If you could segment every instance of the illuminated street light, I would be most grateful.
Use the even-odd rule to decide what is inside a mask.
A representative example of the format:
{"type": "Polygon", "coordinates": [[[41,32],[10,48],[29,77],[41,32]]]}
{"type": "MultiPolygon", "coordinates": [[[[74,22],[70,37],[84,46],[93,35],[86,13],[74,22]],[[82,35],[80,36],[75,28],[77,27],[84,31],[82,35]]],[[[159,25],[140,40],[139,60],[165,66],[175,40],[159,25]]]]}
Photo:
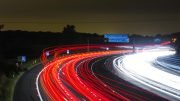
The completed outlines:
{"type": "Polygon", "coordinates": [[[172,42],[175,43],[177,40],[177,38],[172,38],[172,42]]]}

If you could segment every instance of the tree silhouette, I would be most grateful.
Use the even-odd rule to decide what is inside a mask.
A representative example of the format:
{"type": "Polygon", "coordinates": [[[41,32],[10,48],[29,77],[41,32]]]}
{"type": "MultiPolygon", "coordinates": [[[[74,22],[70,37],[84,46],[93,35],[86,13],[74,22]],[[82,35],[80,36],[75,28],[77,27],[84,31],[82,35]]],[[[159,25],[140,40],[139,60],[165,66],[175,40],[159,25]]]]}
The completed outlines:
{"type": "Polygon", "coordinates": [[[177,36],[177,41],[175,42],[176,48],[176,54],[180,55],[180,36],[177,36]]]}
{"type": "Polygon", "coordinates": [[[67,25],[65,28],[64,26],[63,33],[76,33],[75,28],[75,26],[73,25],[67,25]]]}
{"type": "Polygon", "coordinates": [[[3,24],[1,25],[0,26],[0,31],[4,28],[4,24],[3,24]]]}

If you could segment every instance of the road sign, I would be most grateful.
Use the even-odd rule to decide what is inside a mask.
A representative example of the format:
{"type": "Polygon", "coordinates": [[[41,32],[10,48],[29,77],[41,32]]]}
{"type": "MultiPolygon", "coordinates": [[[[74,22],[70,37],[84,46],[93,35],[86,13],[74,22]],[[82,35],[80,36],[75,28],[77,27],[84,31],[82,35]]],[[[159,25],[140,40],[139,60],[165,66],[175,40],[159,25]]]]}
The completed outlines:
{"type": "Polygon", "coordinates": [[[109,39],[108,42],[125,42],[123,43],[129,42],[129,39],[125,38],[121,38],[117,39],[109,39]]]}
{"type": "Polygon", "coordinates": [[[128,38],[128,34],[105,34],[104,37],[105,38],[117,39],[118,38],[128,38]]]}
{"type": "Polygon", "coordinates": [[[26,62],[27,60],[26,56],[18,56],[17,58],[19,62],[26,62]]]}
{"type": "Polygon", "coordinates": [[[22,56],[21,60],[22,62],[26,62],[26,56],[22,56]]]}
{"type": "Polygon", "coordinates": [[[70,52],[69,50],[66,51],[68,55],[70,52]]]}
{"type": "Polygon", "coordinates": [[[125,43],[129,42],[129,39],[128,34],[105,34],[104,37],[105,38],[109,39],[108,40],[108,42],[121,42],[125,43]]]}

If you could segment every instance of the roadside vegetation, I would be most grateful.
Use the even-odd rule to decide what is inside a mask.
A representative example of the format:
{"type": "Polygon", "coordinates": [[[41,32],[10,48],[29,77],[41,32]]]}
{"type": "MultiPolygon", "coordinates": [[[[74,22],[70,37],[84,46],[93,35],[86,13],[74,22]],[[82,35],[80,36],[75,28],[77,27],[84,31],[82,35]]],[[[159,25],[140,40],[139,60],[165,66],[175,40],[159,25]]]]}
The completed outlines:
{"type": "Polygon", "coordinates": [[[14,64],[15,65],[11,64],[3,64],[3,61],[1,66],[0,81],[0,101],[12,101],[13,99],[14,87],[15,89],[16,84],[19,79],[23,74],[25,72],[33,67],[35,67],[33,66],[39,63],[39,60],[35,59],[37,60],[33,60],[29,61],[28,62],[23,64],[18,67],[14,64]]]}

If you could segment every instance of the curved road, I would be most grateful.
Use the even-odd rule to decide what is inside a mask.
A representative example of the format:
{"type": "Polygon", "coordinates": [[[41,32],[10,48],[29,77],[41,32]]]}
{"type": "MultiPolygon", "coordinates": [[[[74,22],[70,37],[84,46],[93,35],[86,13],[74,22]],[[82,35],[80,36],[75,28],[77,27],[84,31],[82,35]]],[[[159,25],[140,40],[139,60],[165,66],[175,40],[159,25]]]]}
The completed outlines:
{"type": "MultiPolygon", "coordinates": [[[[105,101],[113,100],[115,101],[120,100],[127,101],[131,100],[150,101],[159,100],[163,101],[167,99],[165,99],[149,92],[143,89],[133,85],[125,80],[122,79],[117,76],[111,70],[113,66],[112,62],[111,55],[119,54],[123,54],[129,52],[124,50],[119,51],[117,50],[112,51],[104,51],[81,53],[70,55],[63,56],[59,58],[54,58],[54,60],[46,64],[42,70],[42,65],[38,65],[29,71],[24,74],[19,80],[16,86],[13,101],[32,101],[53,100],[57,101],[62,100],[101,100],[107,100],[105,101]]],[[[42,60],[48,60],[43,55],[42,60]]],[[[56,51],[55,52],[60,53],[56,51]]]]}
{"type": "MultiPolygon", "coordinates": [[[[51,63],[46,66],[41,75],[39,80],[44,92],[46,92],[46,96],[48,96],[50,101],[51,100],[55,100],[53,101],[62,100],[89,100],[94,101],[98,100],[113,101],[117,101],[121,100],[126,101],[132,100],[145,101],[151,101],[158,100],[163,101],[167,100],[163,98],[149,92],[141,88],[135,86],[131,84],[120,78],[119,78],[109,71],[106,71],[105,68],[113,68],[113,64],[107,64],[104,62],[107,58],[106,56],[112,55],[115,54],[122,54],[126,51],[122,52],[118,51],[107,51],[105,52],[95,52],[89,53],[79,54],[68,56],[63,57],[51,62],[51,63]]],[[[112,63],[112,60],[109,62],[112,63]]],[[[42,96],[41,93],[40,96],[42,96]]]]}
{"type": "Polygon", "coordinates": [[[15,87],[13,98],[13,101],[39,101],[39,97],[36,95],[38,95],[37,92],[35,82],[37,74],[41,71],[42,67],[42,65],[40,64],[36,65],[34,66],[36,67],[32,67],[34,68],[30,70],[23,74],[19,80],[18,81],[15,87]]]}
{"type": "Polygon", "coordinates": [[[177,75],[173,74],[170,72],[164,71],[160,69],[154,65],[153,64],[157,57],[164,56],[166,56],[174,54],[174,51],[164,50],[160,51],[160,50],[156,51],[152,51],[128,55],[122,57],[118,57],[115,59],[113,61],[114,66],[117,73],[118,75],[119,73],[119,77],[123,77],[121,76],[124,75],[126,80],[134,84],[135,85],[145,89],[147,89],[152,92],[169,100],[179,100],[180,98],[180,85],[179,87],[180,81],[180,77],[177,75]]]}
{"type": "Polygon", "coordinates": [[[114,91],[124,96],[133,101],[156,101],[154,100],[161,101],[165,101],[167,100],[163,98],[154,94],[149,92],[150,91],[145,90],[130,83],[120,77],[117,76],[113,70],[113,64],[112,62],[115,57],[117,57],[117,55],[113,56],[110,56],[93,60],[94,62],[92,64],[92,69],[96,77],[102,81],[102,82],[106,83],[106,85],[111,87],[114,91]]]}

